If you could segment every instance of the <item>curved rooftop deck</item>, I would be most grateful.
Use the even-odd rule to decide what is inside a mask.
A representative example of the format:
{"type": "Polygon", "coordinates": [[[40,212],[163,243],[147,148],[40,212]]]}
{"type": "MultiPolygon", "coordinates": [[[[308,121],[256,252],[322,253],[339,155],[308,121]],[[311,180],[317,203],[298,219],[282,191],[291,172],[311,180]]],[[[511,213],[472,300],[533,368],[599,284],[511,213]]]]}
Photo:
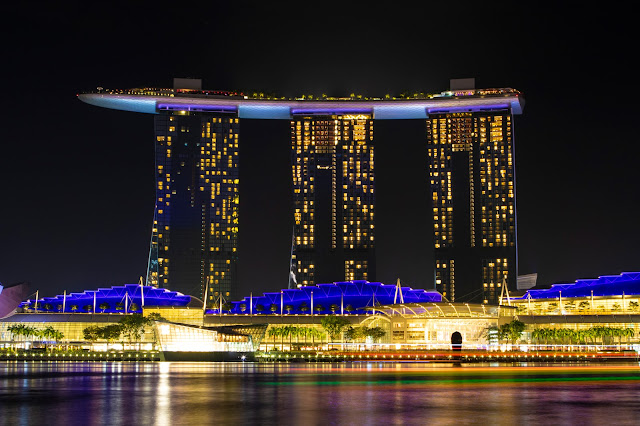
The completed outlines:
{"type": "Polygon", "coordinates": [[[170,89],[145,89],[113,90],[79,94],[77,98],[86,103],[105,108],[152,114],[169,111],[217,112],[237,114],[239,118],[252,119],[290,119],[295,115],[325,115],[370,114],[375,119],[426,119],[431,114],[450,112],[473,112],[509,109],[513,114],[521,114],[524,107],[524,97],[515,89],[504,88],[502,89],[481,89],[453,92],[444,92],[434,95],[417,94],[410,97],[398,98],[370,98],[355,96],[347,98],[305,97],[291,99],[259,96],[258,97],[226,92],[194,91],[185,91],[170,89]]]}

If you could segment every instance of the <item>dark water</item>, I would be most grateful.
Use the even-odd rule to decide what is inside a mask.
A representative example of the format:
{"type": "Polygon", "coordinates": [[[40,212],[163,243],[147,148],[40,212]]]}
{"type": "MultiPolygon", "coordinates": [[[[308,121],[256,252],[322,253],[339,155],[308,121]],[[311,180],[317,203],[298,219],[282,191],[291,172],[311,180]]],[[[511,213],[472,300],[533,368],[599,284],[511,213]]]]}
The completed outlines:
{"type": "Polygon", "coordinates": [[[638,364],[564,366],[448,364],[406,363],[282,364],[182,363],[37,363],[0,362],[0,424],[15,425],[85,424],[90,425],[134,424],[182,425],[217,424],[349,425],[428,424],[640,424],[640,369],[638,364]]]}

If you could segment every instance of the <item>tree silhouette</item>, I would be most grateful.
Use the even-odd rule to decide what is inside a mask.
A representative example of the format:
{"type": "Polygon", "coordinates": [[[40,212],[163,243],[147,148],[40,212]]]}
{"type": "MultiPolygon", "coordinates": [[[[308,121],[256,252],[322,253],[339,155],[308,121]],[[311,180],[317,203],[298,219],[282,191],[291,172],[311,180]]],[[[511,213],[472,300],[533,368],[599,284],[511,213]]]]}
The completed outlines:
{"type": "Polygon", "coordinates": [[[346,326],[350,324],[349,320],[343,317],[332,315],[325,317],[321,320],[322,327],[326,330],[330,337],[332,341],[336,339],[340,334],[346,326]]]}

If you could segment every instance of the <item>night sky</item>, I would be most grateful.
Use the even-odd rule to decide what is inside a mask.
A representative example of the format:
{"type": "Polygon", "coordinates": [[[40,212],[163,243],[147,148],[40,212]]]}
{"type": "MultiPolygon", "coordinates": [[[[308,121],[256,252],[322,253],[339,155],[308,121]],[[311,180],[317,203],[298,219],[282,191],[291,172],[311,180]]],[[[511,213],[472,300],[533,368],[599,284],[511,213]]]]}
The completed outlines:
{"type": "MultiPolygon", "coordinates": [[[[2,14],[16,25],[3,28],[3,111],[0,163],[0,283],[27,281],[44,296],[135,282],[145,274],[154,203],[153,116],[92,107],[77,100],[76,93],[97,88],[171,87],[174,76],[202,78],[205,89],[264,91],[288,96],[307,94],[338,96],[354,93],[377,96],[407,91],[438,92],[448,89],[450,78],[476,77],[476,88],[507,87],[519,89],[527,100],[523,115],[515,117],[519,274],[537,272],[539,285],[640,270],[639,172],[637,168],[640,149],[636,128],[637,75],[631,63],[637,51],[630,10],[596,9],[577,2],[574,8],[530,7],[512,2],[423,2],[419,10],[399,2],[344,4],[337,2],[297,2],[290,8],[250,2],[183,2],[170,7],[130,2],[118,8],[100,7],[90,2],[23,7],[11,5],[2,14]]],[[[427,157],[424,120],[375,122],[377,206],[377,279],[391,284],[398,278],[415,289],[433,287],[433,254],[429,213],[427,157]]],[[[286,288],[291,232],[289,121],[241,121],[240,295],[286,288]]]]}

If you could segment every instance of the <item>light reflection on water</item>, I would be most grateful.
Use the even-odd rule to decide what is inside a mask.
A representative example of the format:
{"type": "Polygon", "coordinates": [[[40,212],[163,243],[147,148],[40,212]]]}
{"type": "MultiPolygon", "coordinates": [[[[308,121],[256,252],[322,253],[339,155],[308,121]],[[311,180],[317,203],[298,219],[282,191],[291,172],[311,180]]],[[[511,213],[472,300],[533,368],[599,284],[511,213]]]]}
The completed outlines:
{"type": "Polygon", "coordinates": [[[508,365],[401,363],[281,364],[221,363],[86,363],[74,362],[40,363],[0,362],[0,424],[22,425],[33,424],[154,424],[161,425],[202,424],[359,424],[515,424],[519,423],[568,424],[636,424],[640,415],[640,369],[638,364],[612,365],[508,365]]]}

